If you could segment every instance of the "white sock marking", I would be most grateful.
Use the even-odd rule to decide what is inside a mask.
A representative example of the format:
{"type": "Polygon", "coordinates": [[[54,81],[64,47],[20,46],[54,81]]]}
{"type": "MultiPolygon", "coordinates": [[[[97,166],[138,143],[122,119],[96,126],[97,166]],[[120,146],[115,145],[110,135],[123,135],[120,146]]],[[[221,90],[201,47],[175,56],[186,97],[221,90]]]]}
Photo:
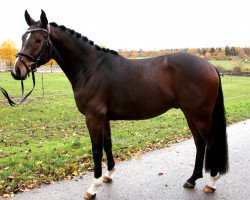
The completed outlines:
{"type": "Polygon", "coordinates": [[[113,170],[107,171],[106,172],[104,176],[108,177],[109,178],[113,179],[113,174],[115,170],[116,169],[111,169],[113,170]]]}
{"type": "Polygon", "coordinates": [[[215,187],[216,181],[220,178],[220,174],[219,173],[214,177],[210,176],[209,181],[208,179],[207,185],[215,189],[216,189],[216,185],[215,187]]]}
{"type": "Polygon", "coordinates": [[[101,178],[97,178],[99,179],[94,179],[91,185],[87,191],[89,193],[93,195],[96,194],[98,187],[100,187],[102,185],[102,181],[101,178]]]}

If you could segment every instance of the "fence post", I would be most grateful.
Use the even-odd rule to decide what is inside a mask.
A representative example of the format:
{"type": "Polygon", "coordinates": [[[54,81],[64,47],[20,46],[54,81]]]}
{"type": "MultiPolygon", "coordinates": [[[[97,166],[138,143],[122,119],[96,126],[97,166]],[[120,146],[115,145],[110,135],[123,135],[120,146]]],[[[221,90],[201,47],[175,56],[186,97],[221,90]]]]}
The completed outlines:
{"type": "Polygon", "coordinates": [[[42,95],[44,99],[44,83],[43,72],[42,75],[42,79],[41,77],[42,81],[42,95]]]}

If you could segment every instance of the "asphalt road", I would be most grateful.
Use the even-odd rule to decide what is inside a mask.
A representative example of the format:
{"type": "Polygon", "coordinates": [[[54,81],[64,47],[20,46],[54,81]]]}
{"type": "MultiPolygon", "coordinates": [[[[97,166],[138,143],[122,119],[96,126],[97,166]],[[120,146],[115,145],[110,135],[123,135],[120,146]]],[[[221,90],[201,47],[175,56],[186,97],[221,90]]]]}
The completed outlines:
{"type": "MultiPolygon", "coordinates": [[[[204,174],[204,178],[198,180],[194,190],[189,190],[182,187],[183,184],[191,174],[193,169],[195,154],[195,146],[192,140],[188,140],[174,145],[168,148],[152,151],[141,156],[141,159],[134,159],[130,161],[119,162],[116,166],[116,171],[113,183],[103,185],[98,191],[96,200],[144,200],[148,199],[161,200],[181,200],[179,199],[196,200],[206,199],[213,200],[220,200],[224,199],[233,200],[250,200],[250,120],[242,122],[232,125],[228,127],[228,139],[229,147],[230,169],[229,173],[221,177],[217,184],[217,190],[212,194],[206,194],[201,191],[206,183],[209,174],[204,174]]],[[[11,200],[83,200],[83,194],[90,184],[93,177],[93,173],[88,173],[81,179],[77,178],[73,180],[67,180],[26,192],[18,194],[11,200]]]]}

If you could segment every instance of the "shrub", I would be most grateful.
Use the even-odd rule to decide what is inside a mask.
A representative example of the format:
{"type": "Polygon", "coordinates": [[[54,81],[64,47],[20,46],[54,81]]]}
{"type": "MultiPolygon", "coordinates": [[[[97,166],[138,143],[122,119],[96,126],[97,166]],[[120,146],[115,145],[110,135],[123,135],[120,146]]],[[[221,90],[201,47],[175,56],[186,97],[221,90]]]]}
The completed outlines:
{"type": "Polygon", "coordinates": [[[233,72],[241,72],[243,67],[243,66],[241,61],[237,61],[233,63],[233,72]]]}
{"type": "Polygon", "coordinates": [[[250,66],[247,67],[246,68],[245,66],[244,71],[249,72],[250,72],[250,66]]]}

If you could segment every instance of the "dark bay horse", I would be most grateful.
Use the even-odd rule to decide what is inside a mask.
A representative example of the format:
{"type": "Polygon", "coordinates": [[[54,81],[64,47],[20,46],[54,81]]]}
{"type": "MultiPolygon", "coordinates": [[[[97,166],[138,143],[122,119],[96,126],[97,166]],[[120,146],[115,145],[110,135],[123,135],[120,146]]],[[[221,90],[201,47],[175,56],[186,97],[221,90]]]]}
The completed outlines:
{"type": "Polygon", "coordinates": [[[77,107],[81,113],[85,115],[87,125],[91,139],[94,164],[94,180],[84,196],[86,200],[95,198],[96,192],[102,181],[107,182],[111,181],[115,163],[113,159],[110,124],[110,120],[138,120],[151,118],[159,115],[172,108],[178,108],[183,111],[195,142],[197,151],[194,169],[193,173],[183,186],[187,188],[194,188],[196,180],[202,177],[203,162],[205,158],[205,169],[210,172],[211,177],[204,189],[205,192],[213,192],[215,188],[215,181],[228,170],[228,161],[226,127],[223,96],[221,82],[218,72],[210,63],[203,59],[187,53],[176,53],[152,58],[136,60],[126,59],[112,50],[101,48],[85,37],[71,29],[48,22],[46,15],[43,10],[39,21],[35,21],[25,10],[25,18],[29,27],[22,37],[23,44],[11,73],[15,79],[24,80],[29,73],[52,58],[57,61],[71,83],[77,107]],[[107,156],[107,164],[108,170],[102,179],[102,166],[103,148],[107,156]]]}

